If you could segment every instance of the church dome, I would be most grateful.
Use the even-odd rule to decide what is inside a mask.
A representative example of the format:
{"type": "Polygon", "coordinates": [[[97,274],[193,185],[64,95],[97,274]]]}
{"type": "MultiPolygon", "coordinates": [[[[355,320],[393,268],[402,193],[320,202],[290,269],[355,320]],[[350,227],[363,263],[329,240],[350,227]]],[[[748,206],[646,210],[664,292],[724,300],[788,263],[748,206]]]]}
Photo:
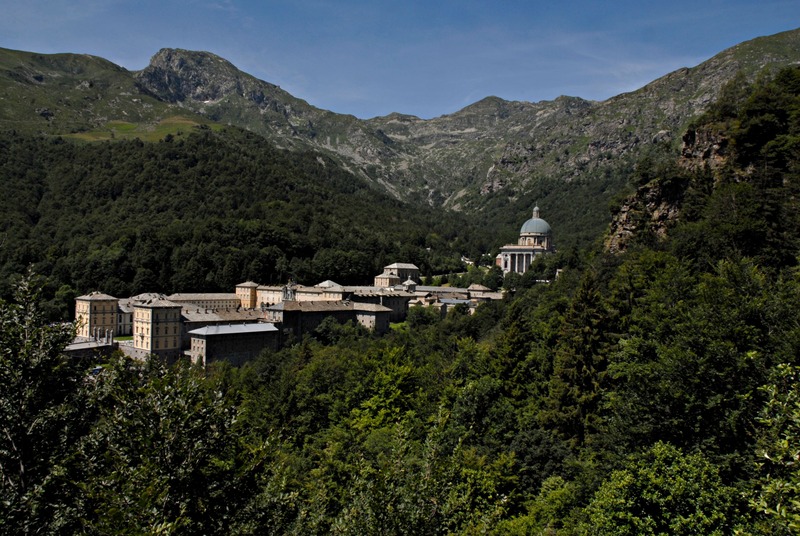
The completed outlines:
{"type": "Polygon", "coordinates": [[[520,235],[527,235],[531,234],[544,235],[551,235],[551,227],[547,222],[539,217],[539,210],[538,206],[533,209],[533,217],[525,222],[522,226],[520,231],[520,235]]]}

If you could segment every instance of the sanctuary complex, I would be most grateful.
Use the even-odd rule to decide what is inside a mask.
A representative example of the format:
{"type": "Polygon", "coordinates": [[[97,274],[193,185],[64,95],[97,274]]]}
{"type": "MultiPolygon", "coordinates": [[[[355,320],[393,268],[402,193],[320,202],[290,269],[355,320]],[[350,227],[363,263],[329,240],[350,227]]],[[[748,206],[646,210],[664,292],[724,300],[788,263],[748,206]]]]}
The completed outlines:
{"type": "Polygon", "coordinates": [[[390,322],[404,322],[409,306],[420,305],[438,308],[443,316],[451,306],[462,305],[472,310],[481,302],[502,298],[502,294],[477,284],[465,289],[419,285],[419,270],[414,264],[396,263],[385,267],[372,286],[344,286],[328,280],[311,287],[292,283],[278,286],[263,285],[250,281],[239,283],[233,293],[181,293],[169,295],[147,293],[121,299],[98,291],[76,298],[75,309],[79,336],[71,350],[90,352],[100,346],[118,348],[131,357],[141,359],[149,355],[157,355],[171,361],[186,357],[203,365],[216,360],[224,360],[239,365],[255,357],[265,348],[278,348],[286,338],[311,332],[329,317],[340,323],[351,321],[379,333],[388,331],[390,322]],[[116,342],[120,336],[126,340],[116,342]]]}
{"type": "MultiPolygon", "coordinates": [[[[75,309],[79,337],[69,350],[75,353],[119,349],[131,357],[142,359],[149,355],[157,355],[170,361],[185,358],[204,365],[217,360],[226,360],[237,366],[254,358],[266,348],[278,349],[288,337],[310,333],[328,318],[339,323],[353,322],[379,333],[388,332],[390,322],[404,322],[409,306],[420,305],[437,308],[444,316],[450,307],[461,306],[471,311],[481,302],[503,298],[501,293],[476,284],[463,288],[420,285],[420,269],[411,263],[395,263],[384,267],[383,272],[375,277],[373,286],[343,286],[328,280],[313,286],[293,284],[271,286],[249,281],[238,284],[232,293],[180,293],[169,295],[146,293],[121,299],[98,291],[76,298],[75,309]]],[[[535,207],[531,218],[522,225],[518,242],[501,247],[496,262],[505,274],[526,272],[536,256],[553,252],[552,230],[535,207]]]]}

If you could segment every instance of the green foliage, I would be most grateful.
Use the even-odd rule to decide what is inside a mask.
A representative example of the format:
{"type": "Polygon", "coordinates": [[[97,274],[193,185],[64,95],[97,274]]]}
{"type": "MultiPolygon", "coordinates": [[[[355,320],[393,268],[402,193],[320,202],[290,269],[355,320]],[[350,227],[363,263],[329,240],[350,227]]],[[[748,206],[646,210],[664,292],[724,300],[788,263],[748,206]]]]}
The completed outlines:
{"type": "Polygon", "coordinates": [[[18,283],[13,302],[0,302],[0,532],[22,534],[46,531],[69,530],[68,513],[76,489],[63,478],[68,457],[76,441],[86,430],[90,422],[83,397],[83,384],[88,368],[86,364],[69,359],[62,352],[75,335],[75,327],[70,324],[48,324],[40,306],[39,286],[34,276],[29,275],[18,283]]]}
{"type": "Polygon", "coordinates": [[[503,521],[497,528],[496,534],[505,534],[511,536],[523,536],[531,534],[540,534],[545,535],[556,534],[562,527],[564,520],[569,518],[570,510],[576,505],[576,494],[573,486],[561,477],[556,475],[548,478],[543,482],[539,493],[530,503],[527,507],[527,512],[523,515],[503,521]]]}
{"type": "Polygon", "coordinates": [[[402,435],[396,436],[377,465],[361,462],[346,501],[346,506],[333,524],[331,533],[346,535],[423,534],[484,533],[495,525],[505,512],[504,481],[508,479],[510,459],[502,457],[492,463],[484,456],[480,456],[473,450],[458,446],[452,451],[443,448],[439,440],[441,425],[437,424],[429,433],[423,444],[414,443],[402,435]]]}
{"type": "Polygon", "coordinates": [[[782,363],[776,369],[771,383],[762,389],[768,398],[758,421],[764,427],[758,451],[759,457],[758,467],[759,472],[755,495],[751,505],[766,517],[771,534],[796,534],[800,529],[800,476],[797,466],[800,449],[800,368],[782,363]]]}
{"type": "Polygon", "coordinates": [[[567,312],[559,332],[559,342],[556,347],[553,363],[553,371],[549,383],[548,392],[540,418],[545,425],[554,429],[565,439],[579,447],[597,427],[599,405],[603,395],[607,350],[613,330],[613,325],[596,286],[597,282],[592,272],[586,272],[567,312]]]}
{"type": "Polygon", "coordinates": [[[361,324],[350,321],[345,324],[341,324],[333,317],[327,317],[314,329],[312,334],[315,339],[324,344],[344,344],[350,341],[354,341],[361,337],[369,336],[371,332],[361,324]]]}
{"type": "Polygon", "coordinates": [[[440,316],[437,309],[429,307],[418,306],[414,306],[409,308],[407,315],[406,322],[409,329],[417,329],[432,325],[440,320],[440,316]]]}
{"type": "MultiPolygon", "coordinates": [[[[784,292],[769,284],[758,269],[745,262],[721,262],[716,274],[705,275],[698,280],[691,277],[681,265],[668,257],[661,257],[668,264],[659,272],[652,272],[648,291],[638,297],[634,286],[629,287],[627,299],[635,301],[627,333],[612,356],[609,372],[615,387],[608,400],[611,442],[623,441],[642,446],[660,438],[683,447],[702,447],[712,452],[727,455],[746,452],[750,434],[759,405],[758,387],[764,383],[766,371],[786,343],[796,338],[785,318],[796,307],[790,302],[772,301],[773,296],[784,292]]],[[[644,275],[626,272],[629,285],[644,275]]],[[[650,267],[648,259],[640,268],[650,267]]]]}
{"type": "Polygon", "coordinates": [[[156,357],[141,365],[120,357],[112,360],[96,378],[91,395],[100,409],[97,423],[81,442],[77,459],[83,472],[80,484],[87,510],[82,521],[86,530],[93,533],[139,534],[143,532],[178,534],[227,534],[237,518],[237,509],[231,507],[232,503],[244,504],[255,492],[256,470],[264,460],[264,448],[260,440],[250,441],[246,430],[237,425],[236,400],[229,397],[217,378],[205,378],[202,371],[185,365],[168,368],[156,357]]]}
{"type": "Polygon", "coordinates": [[[613,472],[596,493],[586,509],[587,521],[579,528],[579,533],[589,535],[642,536],[654,535],[673,536],[689,535],[704,536],[720,536],[731,533],[736,521],[732,515],[735,491],[723,484],[715,467],[700,454],[685,454],[670,444],[658,442],[640,456],[632,458],[623,469],[613,472]]]}

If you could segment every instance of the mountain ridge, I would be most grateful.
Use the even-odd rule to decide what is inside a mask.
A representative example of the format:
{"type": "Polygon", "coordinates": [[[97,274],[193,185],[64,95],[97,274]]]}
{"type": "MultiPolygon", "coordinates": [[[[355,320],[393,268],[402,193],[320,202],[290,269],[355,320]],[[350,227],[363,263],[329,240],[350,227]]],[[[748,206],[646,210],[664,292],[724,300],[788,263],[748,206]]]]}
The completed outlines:
{"type": "MultiPolygon", "coordinates": [[[[192,121],[233,125],[255,132],[281,148],[322,151],[349,170],[402,200],[467,212],[506,225],[526,215],[531,197],[539,200],[556,226],[570,235],[581,231],[570,226],[573,219],[598,230],[608,223],[607,203],[626,186],[625,171],[639,155],[655,146],[677,147],[687,124],[713,101],[722,86],[740,72],[750,80],[761,72],[800,62],[800,29],[747,41],[722,52],[696,66],[673,71],[638,89],[597,102],[564,95],[548,102],[507,101],[495,96],[486,97],[453,113],[426,120],[399,112],[367,119],[320,109],[272,84],[245,73],[214,53],[165,48],[158,51],[144,69],[130,72],[116,65],[106,74],[113,82],[105,85],[95,82],[104,78],[91,71],[72,68],[74,88],[87,87],[66,92],[59,103],[26,109],[26,120],[42,125],[41,132],[57,133],[106,128],[111,121],[155,122],[171,115],[187,114],[192,121]],[[595,199],[569,199],[577,187],[595,199]]],[[[42,55],[31,54],[25,69],[7,67],[10,52],[23,59],[26,53],[2,50],[0,62],[1,98],[23,100],[11,87],[27,76],[26,96],[60,77],[42,72],[42,55]],[[45,82],[29,82],[38,72],[45,82]]],[[[0,113],[0,124],[15,125],[14,120],[0,113]]],[[[77,61],[78,54],[54,59],[77,61]]]]}

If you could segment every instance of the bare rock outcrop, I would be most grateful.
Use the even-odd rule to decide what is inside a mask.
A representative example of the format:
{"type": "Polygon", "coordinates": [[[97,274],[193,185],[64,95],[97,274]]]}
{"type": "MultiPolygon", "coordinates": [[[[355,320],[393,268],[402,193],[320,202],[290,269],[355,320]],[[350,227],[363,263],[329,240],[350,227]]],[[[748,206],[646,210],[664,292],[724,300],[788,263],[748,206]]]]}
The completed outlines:
{"type": "Polygon", "coordinates": [[[680,179],[665,180],[655,180],[638,188],[636,192],[625,200],[613,215],[610,229],[605,242],[605,249],[611,253],[619,253],[624,252],[635,238],[641,239],[646,235],[656,240],[663,240],[667,235],[668,229],[678,220],[682,200],[687,186],[686,182],[680,179]]]}

